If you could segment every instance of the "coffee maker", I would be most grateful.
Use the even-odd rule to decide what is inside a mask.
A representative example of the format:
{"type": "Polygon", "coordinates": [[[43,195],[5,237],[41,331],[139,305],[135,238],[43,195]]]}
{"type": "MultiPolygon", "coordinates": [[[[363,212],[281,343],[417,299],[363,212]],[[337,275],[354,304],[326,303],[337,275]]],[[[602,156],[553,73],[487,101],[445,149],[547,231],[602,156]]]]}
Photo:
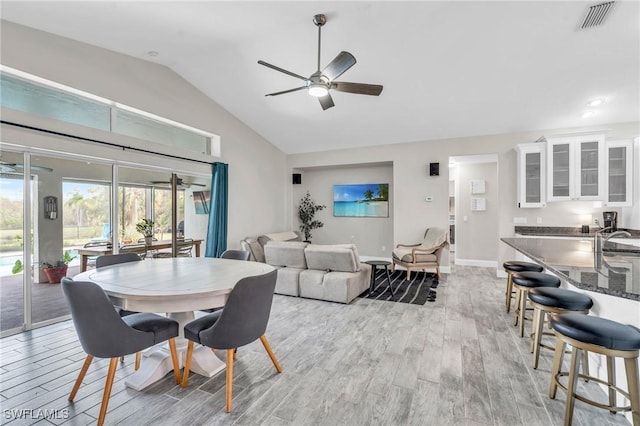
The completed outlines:
{"type": "Polygon", "coordinates": [[[613,232],[617,230],[617,212],[615,211],[604,211],[603,214],[604,223],[603,224],[604,228],[612,228],[607,232],[613,232]]]}

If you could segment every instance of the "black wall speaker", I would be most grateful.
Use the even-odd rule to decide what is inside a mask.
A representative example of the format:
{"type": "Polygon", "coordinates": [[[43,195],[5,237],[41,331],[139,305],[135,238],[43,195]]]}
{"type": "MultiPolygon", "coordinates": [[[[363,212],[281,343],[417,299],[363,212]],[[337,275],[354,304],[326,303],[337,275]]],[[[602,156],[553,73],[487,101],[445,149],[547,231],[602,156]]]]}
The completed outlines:
{"type": "Polygon", "coordinates": [[[292,174],[292,183],[295,184],[301,184],[302,178],[301,174],[297,173],[293,173],[295,174],[292,174]]]}
{"type": "Polygon", "coordinates": [[[430,163],[430,176],[439,176],[439,163],[430,163]]]}

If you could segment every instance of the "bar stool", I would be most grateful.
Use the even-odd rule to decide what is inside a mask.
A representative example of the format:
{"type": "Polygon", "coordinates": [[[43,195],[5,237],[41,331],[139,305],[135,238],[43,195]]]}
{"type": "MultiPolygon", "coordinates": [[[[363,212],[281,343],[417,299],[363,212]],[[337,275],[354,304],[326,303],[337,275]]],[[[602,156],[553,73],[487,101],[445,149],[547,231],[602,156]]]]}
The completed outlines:
{"type": "MultiPolygon", "coordinates": [[[[533,368],[537,369],[539,361],[540,348],[555,349],[542,343],[542,335],[555,335],[549,332],[543,332],[543,327],[545,323],[545,316],[548,314],[563,313],[578,313],[587,314],[593,305],[593,301],[589,296],[578,292],[560,288],[548,287],[537,287],[529,290],[528,295],[529,301],[534,310],[531,340],[531,351],[533,354],[533,368]]],[[[589,374],[585,351],[585,358],[583,368],[584,374],[589,374]]]]}
{"type": "Polygon", "coordinates": [[[514,272],[521,272],[528,271],[541,272],[543,271],[543,267],[534,263],[527,262],[521,261],[506,261],[503,263],[503,267],[507,273],[507,277],[506,300],[506,312],[509,313],[511,306],[511,300],[514,295],[512,284],[511,274],[514,272]]]}
{"type": "Polygon", "coordinates": [[[520,337],[524,337],[524,322],[531,319],[525,317],[528,291],[533,288],[540,287],[560,287],[561,280],[555,276],[541,272],[526,271],[522,272],[513,272],[511,277],[513,286],[516,292],[516,299],[515,320],[514,325],[519,325],[519,331],[520,337]]]}
{"type": "Polygon", "coordinates": [[[571,424],[575,399],[603,409],[608,409],[612,414],[621,411],[632,411],[633,426],[640,426],[640,397],[638,369],[638,359],[640,347],[640,328],[597,317],[577,314],[553,314],[551,318],[551,325],[557,336],[557,340],[552,371],[552,377],[548,396],[554,400],[558,386],[567,392],[564,423],[567,426],[571,424]],[[608,381],[594,377],[581,375],[577,372],[579,364],[579,351],[592,352],[604,355],[607,361],[608,381]],[[576,393],[576,381],[579,376],[607,386],[609,390],[609,404],[605,405],[589,399],[576,393]],[[615,357],[623,358],[625,364],[628,392],[624,391],[615,385],[615,368],[614,361],[615,357]],[[566,344],[570,344],[572,348],[572,353],[569,372],[561,372],[562,360],[566,344]],[[630,406],[616,406],[616,391],[630,400],[630,406]],[[560,383],[559,377],[568,375],[568,382],[566,387],[560,383]]]}

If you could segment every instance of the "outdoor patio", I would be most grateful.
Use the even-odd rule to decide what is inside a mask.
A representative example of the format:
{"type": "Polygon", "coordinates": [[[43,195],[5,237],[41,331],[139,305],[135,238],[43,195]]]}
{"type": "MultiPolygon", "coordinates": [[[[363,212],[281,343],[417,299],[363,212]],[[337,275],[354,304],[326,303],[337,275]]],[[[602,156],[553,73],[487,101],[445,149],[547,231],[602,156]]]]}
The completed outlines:
{"type": "MultiPolygon", "coordinates": [[[[23,278],[22,274],[4,276],[0,277],[0,330],[4,331],[22,326],[23,322],[23,311],[24,307],[23,298],[23,278]]],[[[54,284],[44,283],[34,283],[32,286],[32,322],[36,323],[70,314],[59,283],[54,284]]],[[[66,276],[73,276],[79,273],[79,266],[70,266],[66,276]]]]}

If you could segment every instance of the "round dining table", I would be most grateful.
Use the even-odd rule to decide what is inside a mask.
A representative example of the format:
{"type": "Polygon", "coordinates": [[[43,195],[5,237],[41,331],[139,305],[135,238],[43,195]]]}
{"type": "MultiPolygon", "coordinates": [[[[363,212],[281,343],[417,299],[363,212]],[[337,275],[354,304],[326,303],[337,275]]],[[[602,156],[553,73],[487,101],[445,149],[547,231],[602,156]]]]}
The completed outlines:
{"type": "MultiPolygon", "coordinates": [[[[242,278],[265,274],[275,269],[271,266],[263,263],[214,258],[177,257],[172,258],[149,259],[138,262],[123,263],[82,272],[72,278],[76,281],[90,281],[99,285],[111,299],[114,305],[130,311],[166,314],[180,323],[180,337],[176,339],[181,368],[183,364],[187,343],[183,336],[183,326],[195,318],[195,311],[223,306],[236,283],[242,278]]],[[[145,351],[141,368],[127,378],[124,383],[133,389],[141,390],[161,379],[173,368],[167,346],[162,344],[145,351]]],[[[209,348],[197,347],[193,354],[191,370],[195,373],[210,377],[224,369],[225,365],[209,348]]]]}

